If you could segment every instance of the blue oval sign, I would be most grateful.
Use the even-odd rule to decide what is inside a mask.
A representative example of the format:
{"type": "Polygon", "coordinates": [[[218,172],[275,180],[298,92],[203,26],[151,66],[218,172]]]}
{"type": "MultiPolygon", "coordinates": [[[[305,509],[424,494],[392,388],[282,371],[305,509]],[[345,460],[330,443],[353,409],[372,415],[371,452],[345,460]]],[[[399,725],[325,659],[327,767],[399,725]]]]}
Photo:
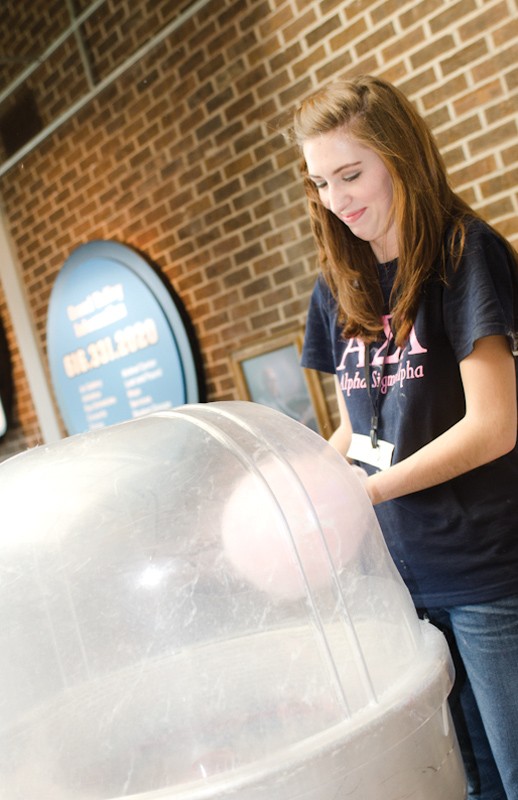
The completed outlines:
{"type": "Polygon", "coordinates": [[[188,403],[200,401],[200,366],[190,333],[186,328],[179,302],[144,258],[127,246],[115,242],[95,241],[79,247],[65,262],[52,290],[47,323],[47,348],[52,382],[62,417],[69,434],[79,433],[188,403]]]}

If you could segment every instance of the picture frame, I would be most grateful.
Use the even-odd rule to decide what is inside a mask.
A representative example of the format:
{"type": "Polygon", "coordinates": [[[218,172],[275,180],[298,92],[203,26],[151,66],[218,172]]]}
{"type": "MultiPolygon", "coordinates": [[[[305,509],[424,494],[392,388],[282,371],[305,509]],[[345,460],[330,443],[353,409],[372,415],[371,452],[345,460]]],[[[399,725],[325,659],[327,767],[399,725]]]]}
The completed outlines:
{"type": "Polygon", "coordinates": [[[300,362],[303,340],[303,331],[297,330],[282,335],[266,338],[257,343],[232,353],[231,360],[239,398],[263,404],[281,411],[327,438],[331,432],[330,419],[318,373],[301,367],[300,362]]]}

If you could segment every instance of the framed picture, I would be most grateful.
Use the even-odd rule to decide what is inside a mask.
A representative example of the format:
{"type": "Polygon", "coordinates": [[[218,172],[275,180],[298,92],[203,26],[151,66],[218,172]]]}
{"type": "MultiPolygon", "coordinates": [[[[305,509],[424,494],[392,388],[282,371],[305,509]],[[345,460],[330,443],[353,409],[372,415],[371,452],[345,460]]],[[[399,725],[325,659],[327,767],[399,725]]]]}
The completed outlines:
{"type": "Polygon", "coordinates": [[[232,361],[238,392],[241,399],[250,400],[278,410],[304,424],[327,438],[331,432],[329,417],[321,384],[317,373],[300,367],[300,357],[303,339],[303,335],[301,331],[263,340],[259,343],[233,353],[232,361]]]}

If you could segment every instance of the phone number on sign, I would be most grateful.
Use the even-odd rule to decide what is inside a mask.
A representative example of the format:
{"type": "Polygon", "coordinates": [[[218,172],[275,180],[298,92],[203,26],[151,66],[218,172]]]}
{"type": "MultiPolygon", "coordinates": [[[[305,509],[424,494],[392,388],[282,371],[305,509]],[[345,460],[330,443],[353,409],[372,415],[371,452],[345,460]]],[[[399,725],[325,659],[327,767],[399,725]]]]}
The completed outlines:
{"type": "Polygon", "coordinates": [[[151,318],[128,326],[98,340],[65,355],[62,360],[66,376],[72,378],[144,349],[158,342],[159,337],[155,322],[151,318]]]}

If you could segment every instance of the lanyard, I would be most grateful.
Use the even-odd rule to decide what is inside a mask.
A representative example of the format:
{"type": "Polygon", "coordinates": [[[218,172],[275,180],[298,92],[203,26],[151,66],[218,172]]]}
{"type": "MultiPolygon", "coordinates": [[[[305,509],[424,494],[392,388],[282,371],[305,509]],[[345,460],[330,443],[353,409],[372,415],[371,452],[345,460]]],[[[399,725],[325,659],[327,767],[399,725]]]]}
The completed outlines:
{"type": "Polygon", "coordinates": [[[365,347],[365,374],[366,386],[372,409],[370,428],[370,439],[372,448],[378,448],[378,442],[379,407],[382,382],[385,370],[386,360],[384,356],[380,371],[379,384],[374,394],[371,385],[370,354],[370,347],[365,347]]]}

